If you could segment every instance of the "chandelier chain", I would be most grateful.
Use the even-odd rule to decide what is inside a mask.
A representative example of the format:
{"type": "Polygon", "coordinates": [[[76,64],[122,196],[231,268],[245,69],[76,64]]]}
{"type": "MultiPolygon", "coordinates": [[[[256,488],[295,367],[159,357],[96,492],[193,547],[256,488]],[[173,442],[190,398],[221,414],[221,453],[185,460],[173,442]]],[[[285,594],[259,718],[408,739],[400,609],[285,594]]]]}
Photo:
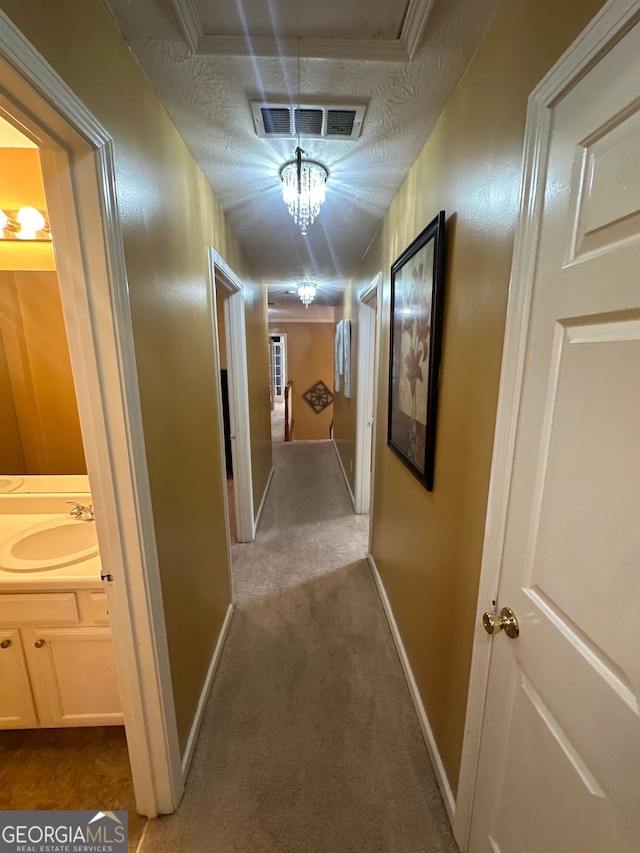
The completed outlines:
{"type": "Polygon", "coordinates": [[[289,212],[300,229],[303,236],[307,234],[308,228],[315,220],[326,197],[325,187],[328,175],[326,168],[322,164],[302,158],[309,154],[301,148],[300,116],[300,38],[298,34],[297,39],[297,108],[294,112],[294,119],[297,142],[294,159],[283,166],[280,173],[283,187],[283,200],[287,205],[289,212]]]}

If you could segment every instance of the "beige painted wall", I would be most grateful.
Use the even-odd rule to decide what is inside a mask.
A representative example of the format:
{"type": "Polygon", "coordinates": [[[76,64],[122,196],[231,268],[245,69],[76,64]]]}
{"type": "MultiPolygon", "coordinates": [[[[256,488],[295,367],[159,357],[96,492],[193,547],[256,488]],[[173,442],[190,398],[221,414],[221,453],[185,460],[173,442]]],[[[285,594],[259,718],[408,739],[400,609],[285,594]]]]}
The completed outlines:
{"type": "MultiPolygon", "coordinates": [[[[250,399],[253,407],[262,405],[262,371],[256,367],[257,351],[267,353],[265,297],[247,256],[227,222],[224,213],[167,114],[144,77],[101,0],[61,0],[52,5],[6,0],[2,8],[114,138],[118,203],[124,231],[125,252],[141,400],[179,736],[184,748],[229,600],[223,507],[224,476],[221,465],[213,365],[213,344],[207,250],[211,244],[244,281],[247,304],[250,399]]],[[[264,488],[270,467],[268,388],[264,379],[265,412],[251,411],[255,496],[264,488]]]]}
{"type": "Polygon", "coordinates": [[[272,323],[269,328],[272,333],[287,334],[286,350],[287,380],[293,381],[292,398],[292,412],[294,420],[294,440],[328,440],[333,414],[333,403],[318,414],[301,395],[321,379],[333,394],[334,382],[334,344],[335,326],[331,323],[281,323],[276,325],[272,323]]]}
{"type": "Polygon", "coordinates": [[[14,412],[19,441],[0,442],[0,472],[14,474],[86,474],[86,465],[58,281],[56,272],[40,271],[0,271],[0,331],[10,395],[2,398],[2,407],[14,412]]]}
{"type": "Polygon", "coordinates": [[[392,205],[351,289],[351,298],[383,268],[384,272],[377,431],[373,555],[382,576],[451,786],[456,791],[462,744],[506,307],[514,233],[517,217],[524,127],[528,94],[601,6],[601,0],[504,0],[482,45],[392,205]],[[434,492],[428,493],[386,447],[390,265],[441,208],[447,211],[449,246],[434,492]]]}

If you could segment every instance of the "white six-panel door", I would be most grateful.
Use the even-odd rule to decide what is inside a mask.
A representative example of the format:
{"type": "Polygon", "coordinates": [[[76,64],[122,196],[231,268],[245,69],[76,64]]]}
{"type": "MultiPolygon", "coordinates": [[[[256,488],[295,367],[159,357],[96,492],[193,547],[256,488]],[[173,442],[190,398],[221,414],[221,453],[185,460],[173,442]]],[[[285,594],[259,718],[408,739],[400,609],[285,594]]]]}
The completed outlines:
{"type": "Polygon", "coordinates": [[[472,853],[634,853],[640,846],[640,25],[636,25],[553,104],[544,197],[536,251],[532,253],[535,273],[496,612],[510,606],[520,622],[520,637],[510,640],[503,631],[491,638],[492,652],[469,848],[472,853]]]}

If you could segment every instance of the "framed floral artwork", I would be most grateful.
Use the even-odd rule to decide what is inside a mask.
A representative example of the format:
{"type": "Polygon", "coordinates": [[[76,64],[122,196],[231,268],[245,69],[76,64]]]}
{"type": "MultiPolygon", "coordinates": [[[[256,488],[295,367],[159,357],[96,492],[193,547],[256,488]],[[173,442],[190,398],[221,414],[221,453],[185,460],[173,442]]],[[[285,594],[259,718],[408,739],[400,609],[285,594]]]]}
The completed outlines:
{"type": "Polygon", "coordinates": [[[391,324],[388,428],[388,446],[430,492],[433,488],[437,406],[441,349],[445,264],[445,214],[442,210],[391,266],[391,324]]]}

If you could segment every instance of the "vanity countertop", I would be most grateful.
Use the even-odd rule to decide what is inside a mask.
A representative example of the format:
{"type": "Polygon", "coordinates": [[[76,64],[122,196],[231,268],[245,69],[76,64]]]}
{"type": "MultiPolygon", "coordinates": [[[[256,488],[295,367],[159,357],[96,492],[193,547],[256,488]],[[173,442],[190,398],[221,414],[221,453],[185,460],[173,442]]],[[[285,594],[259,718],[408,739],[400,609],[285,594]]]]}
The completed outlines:
{"type": "Polygon", "coordinates": [[[102,589],[103,583],[100,578],[101,563],[99,557],[95,557],[83,562],[44,571],[30,572],[19,572],[0,569],[0,594],[12,592],[28,592],[76,589],[102,589]]]}
{"type": "MultiPolygon", "coordinates": [[[[74,588],[102,588],[102,582],[100,578],[101,562],[99,554],[83,561],[59,567],[33,571],[17,571],[0,568],[0,593],[16,592],[45,591],[74,588]]],[[[69,513],[65,500],[73,500],[84,504],[88,495],[70,495],[58,496],[45,499],[19,495],[7,496],[0,497],[0,545],[14,535],[36,525],[65,518],[69,513]]],[[[77,524],[95,524],[93,521],[77,520],[77,524]]]]}

